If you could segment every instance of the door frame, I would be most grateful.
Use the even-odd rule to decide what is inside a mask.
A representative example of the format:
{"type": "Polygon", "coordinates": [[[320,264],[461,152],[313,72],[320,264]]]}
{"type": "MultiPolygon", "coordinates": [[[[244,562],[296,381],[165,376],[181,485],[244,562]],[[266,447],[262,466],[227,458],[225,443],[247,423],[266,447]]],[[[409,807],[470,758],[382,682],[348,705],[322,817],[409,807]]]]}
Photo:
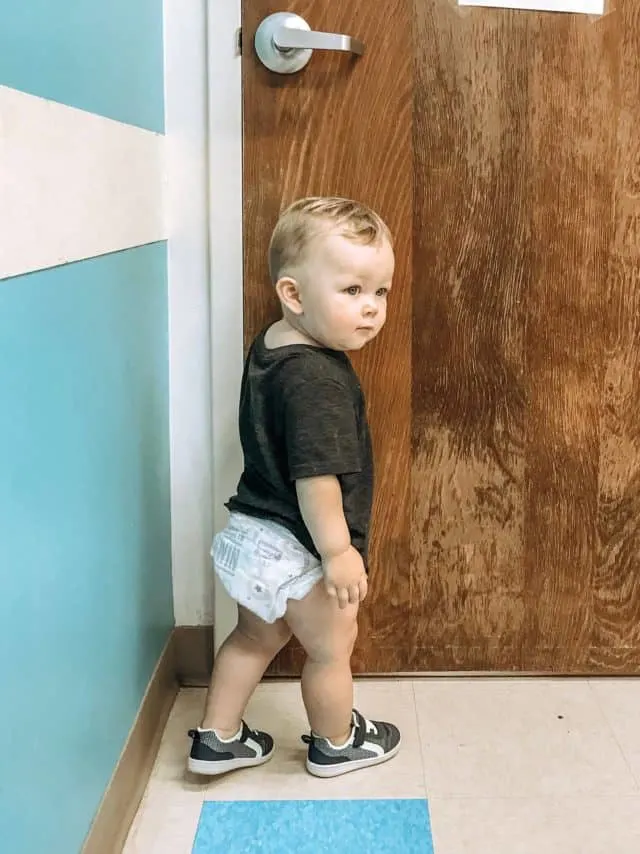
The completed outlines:
{"type": "Polygon", "coordinates": [[[171,541],[174,623],[180,627],[214,627],[216,649],[235,625],[237,607],[212,578],[210,550],[213,533],[226,524],[225,500],[234,491],[242,462],[236,416],[243,359],[242,158],[241,66],[237,37],[241,16],[241,0],[202,0],[185,8],[181,0],[163,0],[166,156],[164,189],[168,239],[169,362],[171,541]]]}
{"type": "MultiPolygon", "coordinates": [[[[242,67],[238,36],[241,24],[241,0],[207,0],[207,48],[208,118],[210,295],[212,471],[213,520],[215,532],[224,527],[228,515],[223,503],[234,491],[243,465],[237,425],[237,412],[244,357],[243,342],[243,278],[242,67]]],[[[236,625],[237,607],[215,577],[213,615],[215,652],[236,625]]]]}
{"type": "Polygon", "coordinates": [[[165,129],[165,171],[163,185],[167,235],[169,400],[171,555],[174,623],[178,626],[210,625],[213,619],[213,600],[208,553],[212,526],[211,393],[210,348],[210,307],[207,163],[206,80],[206,2],[186,5],[179,0],[162,0],[163,34],[165,129]]]}

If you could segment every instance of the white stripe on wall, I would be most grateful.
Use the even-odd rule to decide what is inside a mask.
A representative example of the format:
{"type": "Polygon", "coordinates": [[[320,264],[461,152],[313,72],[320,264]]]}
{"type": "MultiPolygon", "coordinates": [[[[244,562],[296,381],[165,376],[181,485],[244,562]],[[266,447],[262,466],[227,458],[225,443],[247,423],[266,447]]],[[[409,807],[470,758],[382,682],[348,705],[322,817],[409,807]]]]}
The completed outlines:
{"type": "Polygon", "coordinates": [[[0,279],[150,243],[167,237],[163,205],[165,175],[164,136],[31,95],[0,85],[0,279]]]}

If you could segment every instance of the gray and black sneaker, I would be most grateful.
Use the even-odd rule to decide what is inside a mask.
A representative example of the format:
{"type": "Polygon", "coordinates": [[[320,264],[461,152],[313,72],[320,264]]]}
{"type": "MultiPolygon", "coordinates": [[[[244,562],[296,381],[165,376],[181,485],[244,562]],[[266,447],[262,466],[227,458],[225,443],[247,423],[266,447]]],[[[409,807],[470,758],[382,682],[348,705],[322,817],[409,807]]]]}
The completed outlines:
{"type": "Polygon", "coordinates": [[[343,747],[336,747],[328,739],[312,734],[303,736],[302,740],[309,745],[306,767],[312,775],[324,778],[335,777],[352,771],[386,762],[398,753],[401,742],[400,731],[390,723],[368,720],[355,709],[353,712],[351,737],[343,747]]]}
{"type": "Polygon", "coordinates": [[[193,740],[188,762],[188,768],[192,773],[211,776],[226,773],[237,769],[261,765],[267,762],[273,756],[274,744],[272,737],[267,733],[250,729],[243,720],[240,735],[228,741],[220,739],[213,730],[191,729],[188,734],[193,740]]]}

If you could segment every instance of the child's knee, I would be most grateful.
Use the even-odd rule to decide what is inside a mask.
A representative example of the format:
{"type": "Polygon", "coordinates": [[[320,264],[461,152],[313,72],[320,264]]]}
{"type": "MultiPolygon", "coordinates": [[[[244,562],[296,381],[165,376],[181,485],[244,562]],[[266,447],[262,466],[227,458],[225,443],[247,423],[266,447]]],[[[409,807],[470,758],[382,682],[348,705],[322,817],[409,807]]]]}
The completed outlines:
{"type": "Polygon", "coordinates": [[[358,624],[357,619],[354,619],[352,624],[351,629],[347,636],[347,650],[349,657],[352,654],[357,640],[358,634],[358,624]]]}
{"type": "Polygon", "coordinates": [[[327,627],[327,631],[319,633],[309,645],[309,648],[305,650],[310,659],[318,663],[330,663],[334,661],[340,661],[351,657],[358,634],[358,624],[355,618],[349,622],[345,621],[340,624],[327,627]]]}
{"type": "Polygon", "coordinates": [[[288,643],[292,636],[291,630],[283,620],[278,620],[273,624],[266,623],[258,618],[249,618],[241,612],[239,618],[237,630],[244,639],[257,647],[266,654],[273,657],[288,643]]]}

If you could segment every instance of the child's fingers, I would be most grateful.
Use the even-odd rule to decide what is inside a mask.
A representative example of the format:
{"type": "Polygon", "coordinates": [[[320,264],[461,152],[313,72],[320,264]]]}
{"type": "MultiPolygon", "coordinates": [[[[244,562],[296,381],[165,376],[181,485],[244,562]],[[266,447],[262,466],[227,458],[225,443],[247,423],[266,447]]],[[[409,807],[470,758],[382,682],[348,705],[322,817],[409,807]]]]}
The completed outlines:
{"type": "Polygon", "coordinates": [[[337,589],[337,595],[339,606],[342,609],[346,608],[349,605],[350,599],[349,589],[345,587],[337,589]]]}
{"type": "Polygon", "coordinates": [[[353,585],[349,587],[349,604],[357,604],[360,600],[360,588],[359,584],[357,585],[353,585]]]}

